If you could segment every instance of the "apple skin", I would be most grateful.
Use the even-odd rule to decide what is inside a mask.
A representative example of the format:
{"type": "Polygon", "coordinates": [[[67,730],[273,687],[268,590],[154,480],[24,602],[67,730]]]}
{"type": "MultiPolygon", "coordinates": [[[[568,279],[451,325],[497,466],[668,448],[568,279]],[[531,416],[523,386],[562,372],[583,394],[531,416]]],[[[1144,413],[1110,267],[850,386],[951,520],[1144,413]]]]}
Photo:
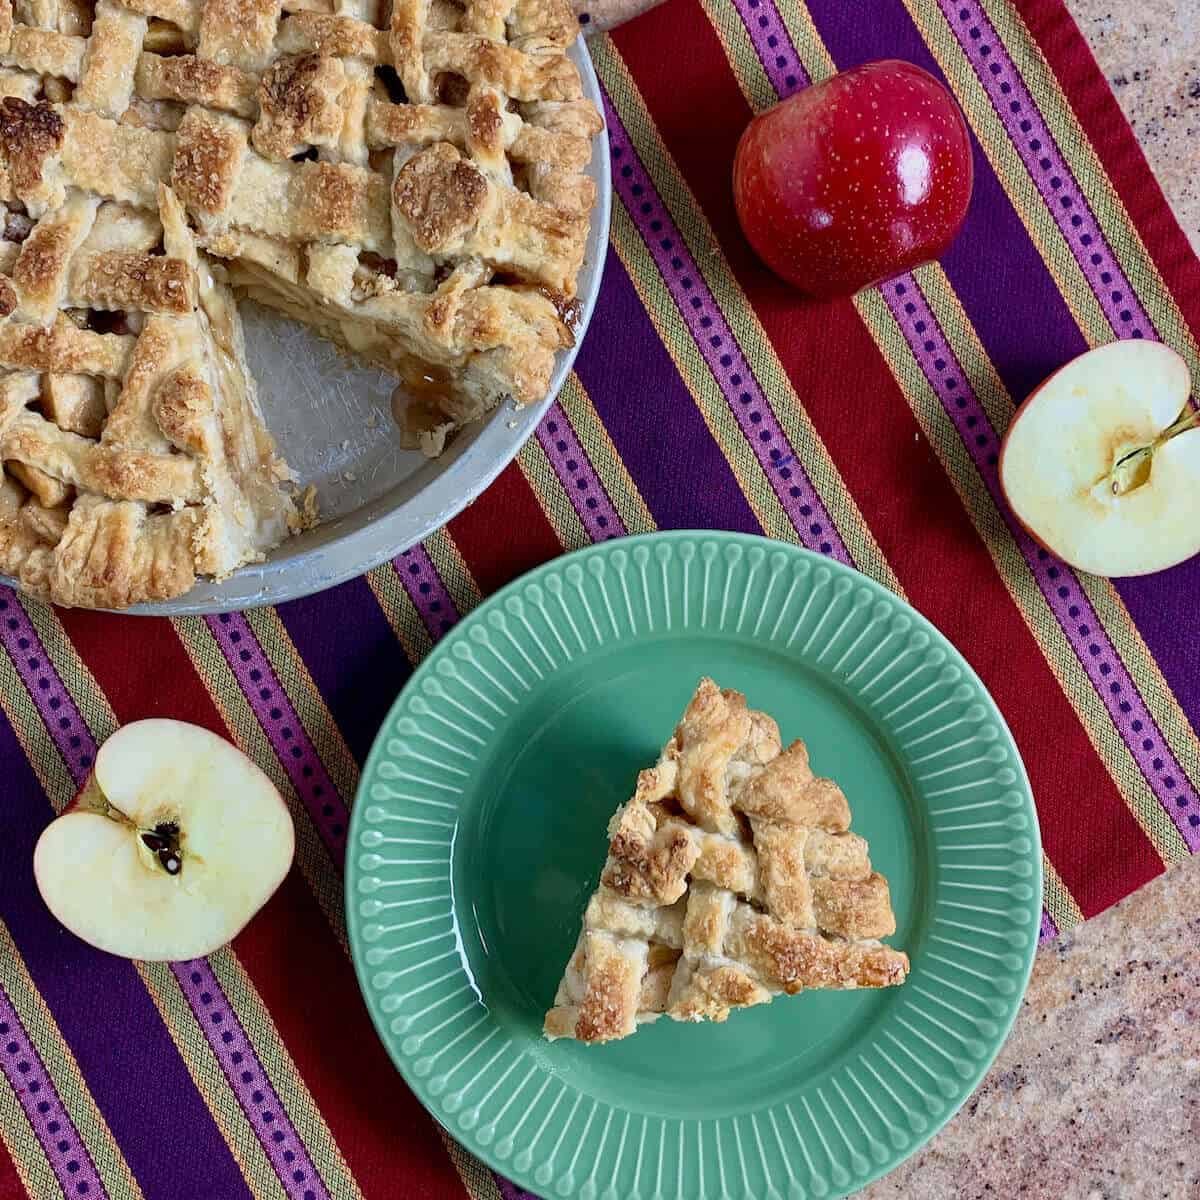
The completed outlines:
{"type": "Polygon", "coordinates": [[[146,961],[178,961],[204,957],[230,942],[271,897],[286,877],[294,856],[294,828],[287,805],[265,773],[231,743],[204,728],[169,719],[151,719],[122,726],[99,748],[95,764],[70,803],[43,831],[34,850],[34,879],[49,910],[66,928],[92,946],[119,956],[146,961]],[[182,866],[177,877],[159,869],[139,839],[158,819],[179,820],[182,866]],[[136,814],[116,820],[108,814],[113,811],[136,814]]]}
{"type": "Polygon", "coordinates": [[[923,69],[898,59],[864,63],[805,89],[755,117],[740,138],[733,169],[734,202],[743,231],[760,258],[780,277],[815,298],[848,295],[937,258],[955,238],[965,219],[972,190],[973,166],[969,135],[963,115],[947,89],[923,69]]]}
{"type": "Polygon", "coordinates": [[[1074,569],[1103,577],[1133,577],[1168,569],[1200,553],[1200,527],[1194,519],[1194,496],[1200,492],[1200,428],[1179,433],[1157,450],[1146,485],[1113,502],[1113,506],[1135,507],[1132,524],[1118,524],[1108,503],[1087,501],[1083,529],[1107,522],[1109,546],[1072,534],[1071,525],[1082,524],[1075,511],[1088,488],[1081,484],[1071,491],[1029,487],[1030,466],[1019,461],[1030,454],[1030,444],[1047,452],[1048,463],[1033,473],[1047,480],[1080,440],[1090,441],[1094,458],[1073,466],[1078,481],[1098,480],[1110,467],[1113,456],[1151,442],[1185,409],[1191,389],[1190,369],[1179,353],[1160,343],[1133,338],[1096,347],[1065,363],[1036,386],[1016,411],[1002,441],[998,465],[1000,489],[1018,526],[1039,546],[1074,569]],[[1058,400],[1053,435],[1023,441],[1021,434],[1037,420],[1040,407],[1058,400]],[[1051,394],[1070,385],[1073,397],[1090,397],[1091,411],[1077,414],[1051,394]],[[1111,394],[1123,376],[1129,379],[1128,395],[1139,397],[1140,403],[1113,405],[1111,394]],[[1035,512],[1040,506],[1044,525],[1040,530],[1035,512]],[[1104,449],[1096,455],[1096,440],[1104,449]]]}

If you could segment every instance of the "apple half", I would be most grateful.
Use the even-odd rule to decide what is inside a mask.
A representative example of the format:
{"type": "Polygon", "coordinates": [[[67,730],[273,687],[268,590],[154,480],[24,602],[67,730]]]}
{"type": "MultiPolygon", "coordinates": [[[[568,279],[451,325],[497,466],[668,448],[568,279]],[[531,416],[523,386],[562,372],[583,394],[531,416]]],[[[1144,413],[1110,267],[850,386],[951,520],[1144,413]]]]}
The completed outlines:
{"type": "Polygon", "coordinates": [[[267,901],[288,873],[294,854],[294,828],[287,807],[269,778],[231,743],[203,728],[178,720],[149,719],[122,726],[99,748],[93,769],[72,803],[43,831],[34,851],[34,875],[43,900],[60,923],[91,945],[120,956],[145,960],[185,960],[204,956],[229,942],[267,901]]]}
{"type": "Polygon", "coordinates": [[[1200,414],[1189,404],[1190,372],[1181,355],[1159,343],[1136,339],[1106,344],[1075,358],[1043,382],[1020,407],[1004,438],[999,465],[1000,484],[1017,521],[1046,549],[1077,569],[1103,576],[1140,576],[1165,569],[1200,553],[1200,414]]]}

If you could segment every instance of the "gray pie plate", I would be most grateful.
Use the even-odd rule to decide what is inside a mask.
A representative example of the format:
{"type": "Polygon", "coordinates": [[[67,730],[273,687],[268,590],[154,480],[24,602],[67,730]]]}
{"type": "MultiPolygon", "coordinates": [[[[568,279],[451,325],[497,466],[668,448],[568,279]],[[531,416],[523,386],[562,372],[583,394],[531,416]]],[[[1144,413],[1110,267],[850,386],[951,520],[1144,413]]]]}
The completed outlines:
{"type": "MultiPolygon", "coordinates": [[[[303,485],[314,484],[318,492],[322,523],[276,548],[263,563],[244,567],[223,581],[201,580],[186,595],[167,601],[134,605],[126,612],[170,616],[219,612],[277,603],[308,595],[360,575],[430,535],[476,498],[518,453],[558,393],[569,372],[596,303],[607,244],[611,196],[607,134],[597,136],[587,173],[596,181],[598,197],[578,284],[580,312],[574,347],[559,354],[546,400],[520,409],[508,400],[485,421],[463,431],[436,461],[400,448],[390,401],[397,380],[380,369],[361,366],[300,325],[246,302],[241,303],[249,367],[255,378],[267,425],[303,485]]],[[[599,84],[581,39],[568,52],[580,71],[584,95],[601,108],[599,84]]]]}

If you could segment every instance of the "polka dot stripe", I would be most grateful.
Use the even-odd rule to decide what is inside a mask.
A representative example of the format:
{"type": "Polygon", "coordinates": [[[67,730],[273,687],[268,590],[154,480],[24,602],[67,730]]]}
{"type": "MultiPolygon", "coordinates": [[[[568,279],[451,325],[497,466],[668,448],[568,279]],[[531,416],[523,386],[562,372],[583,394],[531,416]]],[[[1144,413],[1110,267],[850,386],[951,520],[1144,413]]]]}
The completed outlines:
{"type": "Polygon", "coordinates": [[[734,0],[734,4],[748,32],[757,54],[772,85],[781,98],[785,98],[809,84],[809,77],[800,63],[797,53],[779,13],[774,4],[760,0],[734,0]]]}
{"type": "Polygon", "coordinates": [[[348,810],[346,804],[332,783],[322,762],[248,623],[241,613],[225,613],[204,618],[284,769],[313,820],[334,861],[340,866],[344,858],[348,810]]]}
{"type": "Polygon", "coordinates": [[[256,1056],[244,1029],[208,963],[204,960],[171,964],[171,969],[202,1026],[224,1075],[238,1099],[288,1195],[293,1200],[328,1200],[328,1193],[314,1166],[302,1141],[288,1118],[277,1094],[256,1056]]]}
{"type": "Polygon", "coordinates": [[[418,544],[395,558],[392,565],[423,621],[432,639],[436,641],[454,625],[460,615],[442,580],[423,546],[418,544]]]}
{"type": "MultiPolygon", "coordinates": [[[[22,605],[10,588],[0,585],[0,643],[8,654],[76,783],[81,784],[94,762],[96,745],[77,707],[49,659],[22,605]]],[[[64,804],[69,797],[55,798],[64,804]]]]}
{"type": "Polygon", "coordinates": [[[537,429],[536,436],[561,482],[576,512],[593,542],[624,534],[626,530],[603,485],[578,439],[560,403],[556,400],[537,429]]]}
{"type": "Polygon", "coordinates": [[[69,1117],[41,1059],[31,1042],[6,992],[0,987],[0,1065],[43,1149],[65,1196],[72,1200],[79,1197],[98,1198],[107,1196],[92,1158],[69,1117]]]}

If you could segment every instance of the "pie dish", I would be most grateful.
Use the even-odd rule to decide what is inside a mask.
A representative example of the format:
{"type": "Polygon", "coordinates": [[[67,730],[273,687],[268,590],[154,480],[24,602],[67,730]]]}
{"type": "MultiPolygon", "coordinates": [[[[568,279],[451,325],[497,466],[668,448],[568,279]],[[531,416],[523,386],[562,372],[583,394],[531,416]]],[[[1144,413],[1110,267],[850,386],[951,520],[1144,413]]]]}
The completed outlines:
{"type": "Polygon", "coordinates": [[[726,1021],[731,1009],[752,1006],[808,988],[876,988],[902,984],[908,972],[908,956],[878,941],[897,930],[886,879],[871,869],[866,841],[851,831],[848,800],[834,781],[814,777],[803,741],[782,748],[778,725],[767,714],[748,709],[744,695],[702,680],[655,767],[640,772],[634,796],[611,818],[609,851],[598,888],[588,903],[581,934],[544,1023],[545,1036],[599,1043],[627,1037],[664,1014],[681,1021],[726,1021]]]}
{"type": "MultiPolygon", "coordinates": [[[[59,0],[0,0],[0,197],[4,205],[4,317],[11,339],[40,330],[45,352],[33,363],[0,349],[0,370],[25,377],[23,405],[10,384],[5,412],[27,411],[117,457],[119,437],[103,433],[128,384],[130,339],[142,338],[146,315],[163,316],[164,290],[188,272],[153,239],[161,184],[169,187],[200,252],[193,271],[225,309],[224,329],[238,329],[227,287],[273,307],[397,376],[410,403],[403,419],[405,443],[437,456],[457,430],[509,397],[523,405],[545,398],[557,351],[572,344],[576,289],[596,187],[583,172],[600,119],[565,51],[577,30],[561,0],[514,0],[509,4],[396,1],[387,12],[370,3],[257,0],[59,0]],[[87,432],[56,425],[54,392],[66,375],[92,398],[87,432]],[[96,339],[93,358],[77,362],[60,344],[66,322],[96,339]],[[50,247],[58,266],[39,294],[24,294],[50,247]],[[99,252],[110,256],[102,278],[92,270],[99,252]]],[[[0,432],[6,548],[0,566],[30,590],[63,603],[113,606],[180,595],[189,573],[156,570],[121,548],[129,539],[91,543],[89,581],[76,589],[45,565],[73,508],[111,502],[144,506],[138,519],[181,514],[195,503],[196,490],[153,488],[153,500],[45,458],[31,462],[28,441],[0,432]],[[24,477],[36,473],[58,482],[35,492],[24,477]]],[[[285,519],[258,524],[246,511],[223,510],[238,526],[242,562],[257,561],[278,538],[312,519],[311,506],[281,493],[273,501],[285,519]]],[[[217,420],[229,437],[262,439],[251,384],[248,404],[217,403],[217,420]]],[[[168,458],[190,452],[145,420],[149,398],[141,403],[145,436],[168,458]]],[[[238,555],[214,560],[192,545],[192,571],[227,575],[238,555]]],[[[215,359],[247,378],[234,332],[215,359]]],[[[271,449],[262,467],[278,489],[288,472],[271,449]]],[[[224,509],[217,488],[206,503],[224,509]]]]}

